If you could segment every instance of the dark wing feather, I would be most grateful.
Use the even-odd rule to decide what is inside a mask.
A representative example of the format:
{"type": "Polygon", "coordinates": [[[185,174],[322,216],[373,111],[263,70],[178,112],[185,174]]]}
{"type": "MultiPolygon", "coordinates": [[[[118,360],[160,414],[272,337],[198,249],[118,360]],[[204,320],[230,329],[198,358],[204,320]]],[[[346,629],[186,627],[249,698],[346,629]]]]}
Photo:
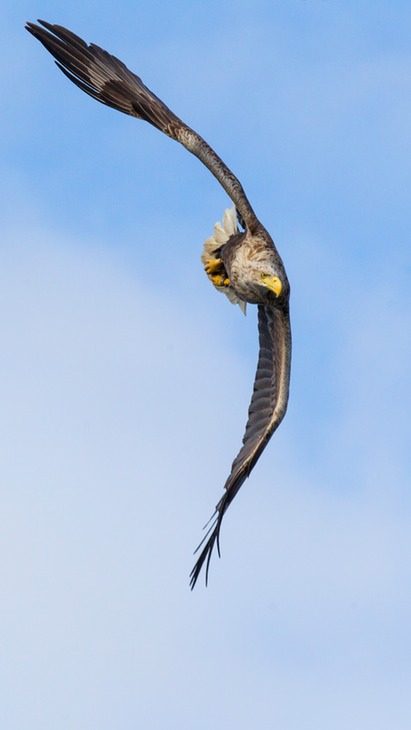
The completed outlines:
{"type": "Polygon", "coordinates": [[[220,555],[219,536],[223,516],[263,451],[272,435],[281,422],[285,414],[288,402],[291,356],[291,335],[288,302],[282,307],[258,306],[259,356],[253,392],[242,447],[233,463],[231,472],[225,484],[226,491],[216,507],[215,519],[198,549],[203,548],[191,573],[190,586],[194,587],[204,563],[206,564],[206,584],[211,556],[215,545],[220,555]]]}
{"type": "Polygon", "coordinates": [[[170,137],[179,142],[200,159],[218,180],[236,206],[242,219],[252,232],[255,228],[258,221],[239,181],[203,138],[178,118],[156,95],[147,88],[139,77],[133,73],[118,59],[94,44],[87,45],[82,39],[63,27],[39,20],[40,26],[27,22],[26,29],[40,41],[55,58],[59,68],[78,87],[98,101],[122,112],[145,120],[170,137]]]}
{"type": "MultiPolygon", "coordinates": [[[[59,68],[70,80],[86,93],[100,102],[129,115],[145,120],[170,137],[179,142],[200,159],[218,180],[236,206],[241,224],[253,233],[259,223],[239,181],[203,138],[185,124],[119,60],[94,44],[87,45],[82,39],[63,27],[39,20],[40,26],[29,22],[26,29],[42,43],[55,58],[59,68]]],[[[288,305],[283,308],[259,307],[259,326],[260,352],[253,394],[242,447],[233,464],[231,473],[225,485],[226,492],[216,507],[216,518],[204,540],[205,544],[191,575],[191,586],[195,584],[205,561],[207,566],[206,579],[213,547],[218,540],[223,515],[261,454],[272,434],[283,418],[287,404],[291,347],[288,305]]]]}

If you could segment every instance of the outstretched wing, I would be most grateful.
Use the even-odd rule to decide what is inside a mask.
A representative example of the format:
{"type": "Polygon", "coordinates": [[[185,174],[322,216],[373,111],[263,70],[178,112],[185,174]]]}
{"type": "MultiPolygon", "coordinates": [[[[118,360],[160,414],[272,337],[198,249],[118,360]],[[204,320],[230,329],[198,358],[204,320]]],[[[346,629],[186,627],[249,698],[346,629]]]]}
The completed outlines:
{"type": "Polygon", "coordinates": [[[259,356],[253,392],[242,447],[233,463],[231,472],[225,484],[225,493],[216,507],[215,519],[198,549],[202,550],[191,574],[190,586],[194,587],[204,563],[206,563],[206,584],[210,560],[215,544],[220,555],[219,534],[224,514],[260,456],[272,435],[283,419],[287,408],[289,387],[291,356],[291,336],[288,303],[282,307],[258,306],[259,356]]]}
{"type": "Polygon", "coordinates": [[[145,120],[173,139],[179,142],[202,161],[217,179],[235,204],[240,215],[247,227],[253,231],[258,221],[239,181],[204,139],[183,122],[152,92],[147,88],[139,77],[133,73],[118,59],[94,44],[88,45],[79,37],[63,27],[38,20],[41,26],[27,22],[26,29],[40,41],[55,58],[58,66],[65,75],[82,90],[102,103],[129,115],[145,120]]]}

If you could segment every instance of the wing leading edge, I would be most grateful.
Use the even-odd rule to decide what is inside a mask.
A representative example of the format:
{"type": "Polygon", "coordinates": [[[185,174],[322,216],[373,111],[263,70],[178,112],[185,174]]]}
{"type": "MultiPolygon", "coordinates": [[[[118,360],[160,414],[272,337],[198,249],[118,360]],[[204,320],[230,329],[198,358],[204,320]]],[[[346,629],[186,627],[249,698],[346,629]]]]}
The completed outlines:
{"type": "Polygon", "coordinates": [[[193,589],[204,564],[206,565],[206,583],[212,553],[216,544],[220,555],[219,536],[223,516],[263,451],[274,432],[280,424],[286,412],[288,400],[291,360],[291,333],[288,302],[283,308],[258,305],[259,353],[258,363],[243,441],[243,445],[233,463],[231,471],[225,485],[225,493],[216,507],[215,518],[205,537],[197,549],[201,551],[190,576],[190,584],[193,589]]]}

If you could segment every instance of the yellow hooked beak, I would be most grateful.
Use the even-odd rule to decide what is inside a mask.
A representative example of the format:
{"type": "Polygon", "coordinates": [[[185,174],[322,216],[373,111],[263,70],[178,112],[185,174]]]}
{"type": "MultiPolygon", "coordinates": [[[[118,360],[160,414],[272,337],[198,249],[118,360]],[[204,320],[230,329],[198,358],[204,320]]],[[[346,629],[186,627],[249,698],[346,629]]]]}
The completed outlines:
{"type": "Polygon", "coordinates": [[[262,280],[265,286],[271,291],[278,297],[281,293],[282,289],[282,283],[280,279],[275,276],[266,275],[262,275],[262,280]]]}

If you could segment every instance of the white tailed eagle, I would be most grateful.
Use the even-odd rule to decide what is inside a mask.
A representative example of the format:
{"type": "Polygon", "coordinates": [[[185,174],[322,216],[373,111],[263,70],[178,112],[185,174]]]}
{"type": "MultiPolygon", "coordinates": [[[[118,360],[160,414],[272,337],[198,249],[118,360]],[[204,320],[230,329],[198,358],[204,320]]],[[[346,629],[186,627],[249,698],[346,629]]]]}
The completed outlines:
{"type": "Polygon", "coordinates": [[[39,21],[40,25],[27,23],[27,30],[42,43],[55,58],[59,69],[78,87],[98,101],[120,111],[148,122],[168,136],[179,142],[202,162],[217,179],[233,202],[233,209],[225,211],[222,224],[216,224],[213,236],[205,242],[202,259],[207,276],[218,290],[224,292],[233,303],[238,303],[244,311],[247,303],[258,305],[259,356],[253,391],[242,446],[232,465],[230,474],[224,486],[225,492],[216,507],[211,526],[197,549],[199,555],[190,577],[191,588],[195,585],[203,565],[206,564],[206,583],[212,551],[216,543],[220,555],[219,536],[223,516],[285,415],[288,400],[291,356],[291,338],[289,314],[289,299],[290,289],[284,265],[271,237],[256,216],[239,181],[202,137],[184,123],[119,60],[94,44],[87,45],[81,38],[61,26],[39,21]]]}

